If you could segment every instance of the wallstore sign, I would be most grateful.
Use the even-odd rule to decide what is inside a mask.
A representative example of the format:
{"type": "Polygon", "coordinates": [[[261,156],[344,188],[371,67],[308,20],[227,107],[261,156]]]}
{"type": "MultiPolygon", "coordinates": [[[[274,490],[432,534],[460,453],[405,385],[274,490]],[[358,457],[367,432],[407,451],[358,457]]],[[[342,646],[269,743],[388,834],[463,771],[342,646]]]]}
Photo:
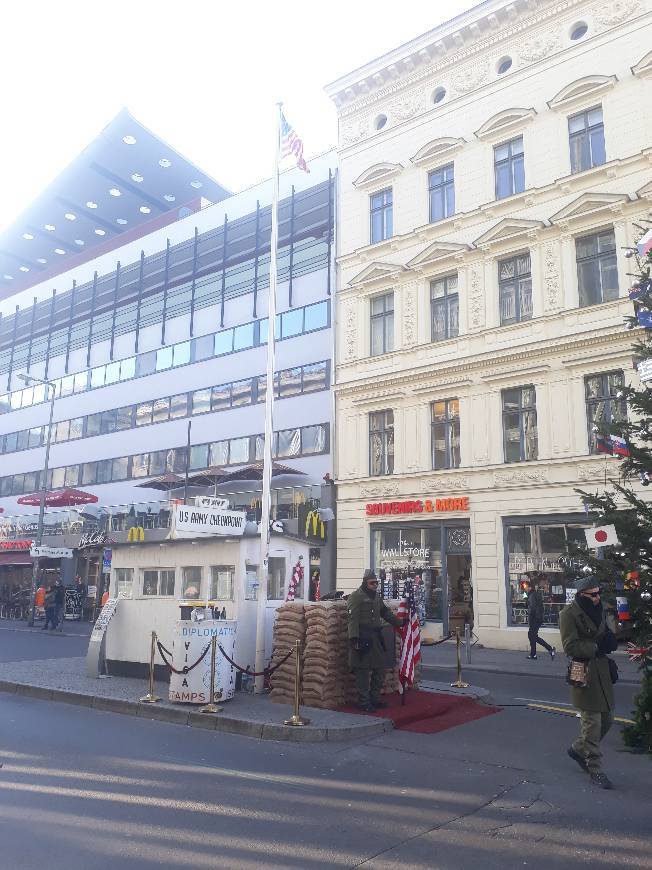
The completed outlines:
{"type": "Polygon", "coordinates": [[[366,516],[372,516],[406,514],[434,513],[469,510],[469,497],[449,497],[419,500],[411,500],[371,503],[366,504],[366,516]]]}

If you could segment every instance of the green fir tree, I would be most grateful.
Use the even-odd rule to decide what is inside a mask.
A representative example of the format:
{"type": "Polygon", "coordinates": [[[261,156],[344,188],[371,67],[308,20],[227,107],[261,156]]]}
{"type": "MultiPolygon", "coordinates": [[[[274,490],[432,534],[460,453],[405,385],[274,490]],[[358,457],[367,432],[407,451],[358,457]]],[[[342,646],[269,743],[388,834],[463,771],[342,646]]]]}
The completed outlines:
{"type": "MultiPolygon", "coordinates": [[[[647,490],[633,487],[634,481],[646,488],[652,481],[652,250],[640,256],[636,248],[626,252],[636,265],[630,294],[634,307],[634,313],[627,318],[626,329],[642,328],[632,349],[642,382],[639,386],[623,387],[619,397],[626,401],[627,413],[620,421],[612,423],[595,433],[603,439],[606,450],[614,446],[611,435],[625,439],[628,455],[622,456],[618,465],[618,481],[612,480],[603,492],[591,493],[579,490],[585,506],[597,519],[597,525],[615,525],[620,543],[616,546],[582,552],[583,571],[595,573],[606,592],[606,599],[617,597],[627,598],[632,636],[630,650],[634,660],[640,663],[641,688],[635,699],[634,724],[623,727],[623,738],[626,745],[652,754],[652,502],[647,500],[647,490]]],[[[636,225],[644,240],[650,228],[636,225]]],[[[616,459],[608,459],[609,464],[616,463],[616,459]]]]}

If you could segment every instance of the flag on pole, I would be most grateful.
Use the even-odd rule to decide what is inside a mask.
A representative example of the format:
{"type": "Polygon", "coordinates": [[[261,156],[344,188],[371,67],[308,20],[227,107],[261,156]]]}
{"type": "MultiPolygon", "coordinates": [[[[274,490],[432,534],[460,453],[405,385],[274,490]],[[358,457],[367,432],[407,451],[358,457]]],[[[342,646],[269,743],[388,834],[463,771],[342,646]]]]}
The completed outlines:
{"type": "Polygon", "coordinates": [[[640,238],[637,244],[637,250],[639,257],[644,258],[652,249],[652,229],[650,229],[640,238]]]}
{"type": "Polygon", "coordinates": [[[281,126],[280,159],[289,155],[294,155],[296,159],[296,163],[299,168],[308,173],[310,172],[303,157],[303,143],[293,128],[286,119],[282,111],[280,115],[281,126]]]}
{"type": "Polygon", "coordinates": [[[404,596],[399,606],[398,618],[408,618],[402,630],[402,639],[399,672],[401,691],[403,691],[405,686],[412,686],[414,679],[414,672],[416,664],[420,661],[420,626],[417,613],[414,595],[413,581],[405,581],[404,596]]]}

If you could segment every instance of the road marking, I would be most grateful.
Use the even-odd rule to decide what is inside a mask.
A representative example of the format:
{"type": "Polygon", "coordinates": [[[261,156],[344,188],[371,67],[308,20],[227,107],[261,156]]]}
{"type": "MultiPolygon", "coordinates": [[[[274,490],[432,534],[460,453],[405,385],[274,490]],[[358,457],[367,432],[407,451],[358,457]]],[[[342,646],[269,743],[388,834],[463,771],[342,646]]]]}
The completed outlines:
{"type": "MultiPolygon", "coordinates": [[[[541,703],[530,703],[526,706],[533,709],[540,709],[548,711],[568,714],[576,716],[578,715],[575,709],[569,709],[557,706],[543,704],[541,703]]],[[[616,716],[613,721],[623,724],[634,724],[633,720],[616,716]]]]}
{"type": "MultiPolygon", "coordinates": [[[[523,698],[519,697],[514,699],[515,700],[524,701],[542,704],[546,704],[549,702],[545,699],[541,699],[523,698]]],[[[554,702],[561,706],[570,707],[571,705],[565,702],[554,702]]]]}

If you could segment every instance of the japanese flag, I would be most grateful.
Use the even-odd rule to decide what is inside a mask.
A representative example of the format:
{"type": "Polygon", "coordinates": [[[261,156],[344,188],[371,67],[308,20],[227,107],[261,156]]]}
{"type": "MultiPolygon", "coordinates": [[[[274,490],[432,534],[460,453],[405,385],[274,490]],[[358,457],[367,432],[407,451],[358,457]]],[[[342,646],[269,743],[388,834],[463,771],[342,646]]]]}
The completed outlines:
{"type": "Polygon", "coordinates": [[[618,544],[619,542],[614,525],[608,525],[606,526],[584,529],[588,548],[594,548],[618,544]]]}

